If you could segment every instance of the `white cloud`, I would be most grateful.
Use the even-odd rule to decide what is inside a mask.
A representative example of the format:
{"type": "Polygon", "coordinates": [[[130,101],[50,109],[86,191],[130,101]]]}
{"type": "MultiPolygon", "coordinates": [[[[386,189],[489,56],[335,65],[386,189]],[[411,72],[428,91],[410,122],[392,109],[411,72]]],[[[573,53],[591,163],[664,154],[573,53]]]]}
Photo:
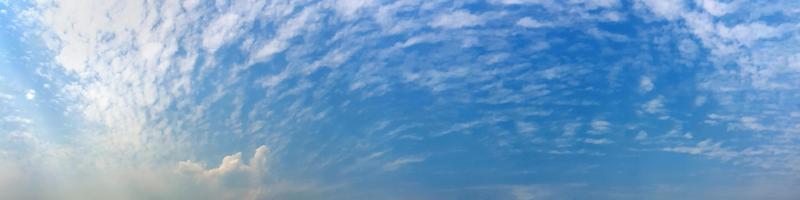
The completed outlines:
{"type": "Polygon", "coordinates": [[[0,99],[10,100],[14,99],[14,96],[8,94],[2,93],[0,93],[0,99]]]}
{"type": "Polygon", "coordinates": [[[663,151],[680,153],[684,153],[694,155],[703,155],[724,160],[729,160],[739,155],[738,153],[722,147],[722,143],[720,142],[714,143],[711,139],[707,139],[698,143],[694,146],[686,146],[672,147],[662,148],[663,151]]]}
{"type": "Polygon", "coordinates": [[[609,31],[602,30],[596,27],[593,27],[586,30],[586,33],[598,39],[606,39],[618,42],[624,42],[630,40],[627,36],[621,34],[609,32],[609,31]]]}
{"type": "Polygon", "coordinates": [[[551,189],[547,188],[532,186],[516,186],[510,188],[512,196],[517,200],[529,200],[544,199],[552,196],[553,192],[551,189]]]}
{"type": "Polygon", "coordinates": [[[662,113],[666,110],[664,110],[663,100],[664,100],[663,96],[659,96],[642,105],[642,110],[647,113],[653,114],[658,113],[662,113]]]}
{"type": "Polygon", "coordinates": [[[610,124],[608,121],[596,119],[592,121],[590,125],[592,129],[592,131],[597,132],[604,132],[608,130],[610,125],[610,124]]]}
{"type": "Polygon", "coordinates": [[[561,78],[570,70],[569,67],[563,66],[555,66],[539,71],[540,76],[544,77],[544,78],[549,80],[553,79],[557,79],[561,78]]]}
{"type": "Polygon", "coordinates": [[[685,2],[682,0],[641,0],[640,2],[644,3],[645,6],[653,13],[658,16],[665,18],[669,20],[674,20],[679,18],[684,11],[685,2]]]}
{"type": "Polygon", "coordinates": [[[647,76],[643,76],[640,78],[639,89],[642,92],[651,92],[654,87],[654,85],[651,78],[647,76]]]}
{"type": "Polygon", "coordinates": [[[735,41],[739,44],[743,45],[748,47],[753,45],[757,40],[765,39],[777,37],[783,34],[783,30],[777,27],[769,26],[762,22],[753,22],[755,23],[742,24],[738,24],[730,28],[722,24],[717,24],[716,29],[716,34],[723,39],[727,39],[735,41]]]}
{"type": "Polygon", "coordinates": [[[705,104],[707,100],[707,97],[705,96],[696,96],[694,100],[693,105],[697,107],[701,106],[705,104]]]}
{"type": "Polygon", "coordinates": [[[288,78],[290,72],[286,71],[282,71],[281,73],[275,75],[267,76],[261,78],[256,81],[258,83],[263,87],[266,88],[273,88],[288,78]]]}
{"type": "Polygon", "coordinates": [[[464,131],[468,131],[473,128],[481,125],[486,123],[480,120],[475,121],[466,122],[462,123],[458,123],[451,126],[447,129],[440,133],[434,134],[434,136],[441,136],[453,133],[456,133],[464,131]]]}
{"type": "Polygon", "coordinates": [[[436,34],[431,34],[427,33],[425,34],[418,35],[407,39],[403,42],[399,42],[395,44],[395,48],[404,48],[412,46],[417,44],[432,43],[436,42],[441,41],[445,38],[441,36],[436,34]]]}
{"type": "Polygon", "coordinates": [[[271,39],[271,40],[260,43],[261,47],[254,52],[256,53],[252,55],[251,61],[252,63],[264,61],[270,59],[273,55],[284,51],[290,44],[289,40],[302,33],[301,32],[314,26],[314,23],[318,20],[317,11],[317,7],[312,6],[306,8],[291,18],[287,20],[278,28],[276,36],[271,39]]]}
{"type": "Polygon", "coordinates": [[[240,184],[245,184],[249,186],[261,187],[261,181],[263,181],[267,168],[268,155],[269,151],[266,146],[260,146],[255,152],[249,163],[245,163],[242,159],[241,152],[231,155],[225,156],[219,166],[215,168],[206,169],[203,165],[189,160],[180,162],[177,168],[178,172],[185,173],[195,176],[201,180],[222,186],[240,184]]]}
{"type": "Polygon", "coordinates": [[[749,116],[745,116],[740,118],[740,124],[744,127],[753,130],[760,131],[765,130],[768,128],[758,122],[758,118],[749,116]]]}
{"type": "Polygon", "coordinates": [[[411,156],[409,157],[405,157],[397,159],[383,165],[383,169],[386,171],[393,171],[410,164],[422,162],[426,160],[426,158],[425,157],[417,156],[411,156]]]}
{"type": "Polygon", "coordinates": [[[643,140],[647,139],[648,135],[648,133],[644,131],[639,131],[635,137],[635,140],[643,140]]]}
{"type": "Polygon", "coordinates": [[[552,0],[490,0],[490,2],[497,4],[512,4],[510,5],[519,4],[549,4],[553,3],[552,0]]]}
{"type": "Polygon", "coordinates": [[[527,122],[517,122],[516,125],[517,129],[519,133],[532,133],[538,130],[538,128],[535,124],[527,122]]]}
{"type": "Polygon", "coordinates": [[[710,142],[710,140],[706,140],[698,144],[698,146],[694,147],[686,147],[688,146],[676,147],[664,148],[663,151],[692,154],[698,154],[702,153],[705,149],[704,149],[707,145],[706,143],[710,142]]]}
{"type": "MultiPolygon", "coordinates": [[[[309,31],[329,25],[336,26],[328,17],[319,15],[316,4],[289,5],[285,7],[264,9],[251,1],[219,1],[219,7],[209,8],[197,1],[171,2],[138,5],[135,1],[126,1],[118,4],[98,1],[75,6],[69,3],[46,11],[43,15],[53,27],[52,35],[58,44],[53,46],[61,67],[78,80],[73,84],[53,85],[70,97],[62,102],[78,102],[69,110],[74,110],[93,123],[109,126],[110,130],[86,135],[86,147],[98,147],[90,153],[115,157],[120,151],[138,158],[128,162],[142,162],[146,165],[158,165],[150,161],[191,153],[191,138],[211,138],[203,133],[184,133],[183,127],[198,125],[211,106],[228,99],[229,82],[235,82],[238,72],[226,71],[227,65],[216,61],[212,54],[221,48],[245,40],[240,49],[252,58],[252,62],[230,68],[241,69],[254,62],[266,61],[274,55],[286,52],[288,65],[278,73],[258,79],[257,84],[269,89],[289,87],[287,83],[297,81],[300,89],[316,88],[309,102],[319,102],[332,89],[327,85],[316,85],[296,75],[313,73],[318,67],[343,65],[352,57],[381,60],[363,50],[344,49],[335,52],[313,51],[294,42],[315,43],[316,35],[303,35],[309,31]],[[254,17],[261,18],[264,33],[242,38],[248,32],[254,17]],[[176,109],[176,115],[183,116],[187,108],[192,108],[191,121],[171,120],[164,109],[176,109]],[[229,80],[219,81],[204,80],[205,76],[219,76],[229,80]],[[324,59],[309,58],[318,53],[326,55],[324,59]],[[213,88],[199,88],[204,84],[214,84],[213,88]],[[201,95],[209,92],[212,96],[204,99],[201,95]],[[100,10],[100,15],[88,11],[100,10]]],[[[445,93],[460,89],[464,80],[479,80],[468,85],[479,85],[494,81],[483,77],[502,77],[507,75],[480,75],[489,71],[470,66],[451,68],[447,66],[432,66],[428,63],[393,53],[380,56],[397,56],[397,60],[421,70],[400,71],[396,76],[453,97],[443,97],[470,99],[472,91],[445,93]]],[[[568,89],[586,83],[574,79],[577,68],[555,67],[534,73],[510,70],[519,75],[512,81],[496,81],[498,86],[488,89],[492,95],[505,90],[512,94],[521,90],[507,90],[509,85],[532,78],[538,80],[545,79],[559,84],[524,84],[521,92],[543,94],[535,100],[520,98],[504,98],[512,102],[535,106],[552,98],[546,94],[574,96],[568,89]]],[[[777,37],[783,29],[763,23],[731,25],[713,23],[718,19],[709,19],[710,23],[692,28],[711,28],[705,44],[717,45],[734,43],[743,46],[757,46],[759,40],[777,37]],[[765,27],[765,35],[751,32],[765,27]]],[[[241,153],[225,156],[221,165],[208,168],[199,163],[188,161],[181,163],[183,172],[191,174],[192,180],[207,180],[223,186],[228,178],[254,173],[254,161],[244,162],[241,153]]],[[[419,33],[419,26],[424,26],[425,22],[390,17],[395,30],[408,28],[408,34],[382,30],[381,34],[394,34],[398,40],[397,47],[408,47],[419,43],[449,42],[450,35],[419,33]]],[[[459,10],[452,13],[435,16],[428,25],[446,29],[473,27],[488,24],[485,16],[459,10]]],[[[289,109],[299,114],[272,121],[255,119],[248,122],[251,131],[274,131],[272,127],[288,124],[300,114],[313,113],[312,107],[295,102],[289,109]]],[[[373,1],[330,1],[337,13],[347,18],[370,12],[373,1]]],[[[385,88],[397,86],[387,84],[381,78],[394,71],[373,70],[351,83],[351,90],[366,91],[380,83],[385,88]]],[[[413,163],[423,162],[425,158],[411,156],[375,165],[388,171],[396,170],[413,163]]],[[[442,133],[466,132],[476,128],[492,127],[483,122],[468,122],[454,125],[442,133]]],[[[644,103],[640,109],[649,113],[664,112],[663,96],[644,103]]],[[[372,23],[360,23],[350,27],[354,33],[365,34],[364,41],[375,41],[375,36],[369,34],[372,23]]],[[[528,28],[548,27],[552,24],[525,17],[515,21],[516,25],[528,28]]],[[[603,120],[593,120],[588,124],[591,133],[607,132],[611,124],[603,120]]],[[[613,7],[616,1],[571,1],[604,8],[613,7]]],[[[655,87],[649,77],[642,77],[639,86],[640,91],[651,92],[655,87]]],[[[237,104],[236,108],[271,111],[269,100],[252,107],[237,104]]],[[[538,126],[520,121],[515,129],[526,133],[536,131],[538,126]]],[[[563,126],[565,137],[573,136],[582,125],[576,123],[563,126]]],[[[736,119],[732,120],[753,128],[768,120],[736,119]]],[[[697,51],[692,40],[683,40],[679,47],[684,52],[697,51]]],[[[332,80],[353,75],[344,71],[334,71],[323,76],[332,80]]],[[[597,36],[620,39],[623,35],[613,35],[598,29],[588,29],[597,36]]],[[[573,140],[569,141],[593,144],[607,144],[613,141],[606,139],[573,140]]],[[[407,2],[398,2],[397,11],[418,11],[407,2]]],[[[683,10],[671,8],[658,8],[653,13],[675,17],[670,10],[683,10]]],[[[500,3],[550,3],[545,1],[506,0],[500,3]]],[[[500,62],[514,62],[520,52],[510,52],[508,59],[500,62]]],[[[113,167],[113,159],[97,161],[101,165],[113,167]]],[[[726,13],[712,7],[702,7],[710,13],[726,13]]],[[[640,132],[635,139],[647,139],[647,133],[640,132]]],[[[364,67],[348,65],[348,69],[369,70],[364,67]]],[[[280,136],[268,135],[268,140],[281,140],[280,136]]],[[[504,67],[495,67],[490,72],[508,70],[504,67]]],[[[346,40],[342,46],[359,46],[346,40]]],[[[233,112],[230,122],[242,113],[233,112]]],[[[683,138],[695,138],[689,133],[684,133],[683,138]]],[[[575,104],[591,103],[577,99],[575,104]]],[[[494,95],[500,97],[517,97],[508,95],[494,95]]],[[[656,1],[655,6],[666,6],[656,1]]],[[[534,71],[541,68],[525,67],[534,71]]],[[[470,32],[458,36],[475,34],[470,32]]],[[[382,65],[378,62],[368,65],[382,65]]]]}
{"type": "Polygon", "coordinates": [[[482,25],[485,23],[483,18],[480,16],[471,14],[471,13],[465,10],[458,10],[451,13],[441,15],[428,24],[431,26],[437,28],[453,29],[460,28],[482,25]]]}
{"type": "Polygon", "coordinates": [[[583,142],[589,144],[597,144],[595,145],[610,144],[614,142],[612,141],[604,138],[598,139],[586,138],[588,139],[584,139],[583,142]]]}
{"type": "Polygon", "coordinates": [[[490,194],[499,193],[503,195],[496,197],[487,196],[488,198],[495,199],[533,200],[546,199],[569,199],[570,196],[574,195],[574,191],[583,191],[589,184],[581,183],[562,183],[560,184],[537,184],[515,185],[485,185],[468,187],[463,189],[469,190],[492,191],[490,194]]]}
{"type": "Polygon", "coordinates": [[[553,24],[545,22],[541,22],[530,17],[523,17],[516,22],[516,25],[527,28],[540,28],[553,26],[553,24]]]}
{"type": "Polygon", "coordinates": [[[33,100],[36,96],[36,91],[31,89],[32,90],[27,90],[25,94],[25,98],[28,100],[33,100]]]}
{"type": "Polygon", "coordinates": [[[689,57],[693,57],[699,52],[699,48],[695,41],[694,41],[690,39],[682,39],[678,45],[678,48],[683,55],[689,57]]]}
{"type": "Polygon", "coordinates": [[[732,3],[723,3],[716,0],[695,0],[696,4],[701,6],[704,10],[712,15],[717,16],[722,16],[735,10],[736,6],[732,3]]]}
{"type": "Polygon", "coordinates": [[[343,16],[348,19],[351,19],[357,16],[357,11],[358,11],[373,4],[374,4],[373,0],[340,0],[336,2],[334,6],[337,11],[343,16]]]}
{"type": "Polygon", "coordinates": [[[203,164],[187,161],[172,164],[165,166],[142,166],[138,165],[116,166],[103,166],[91,159],[86,159],[87,154],[76,154],[72,151],[53,151],[39,158],[29,157],[12,162],[4,157],[0,158],[0,198],[23,199],[60,199],[69,200],[92,199],[118,199],[122,200],[153,199],[247,200],[263,199],[269,191],[265,186],[268,155],[267,147],[260,146],[248,162],[242,162],[241,153],[226,156],[218,167],[206,169],[203,164]],[[48,174],[47,181],[39,178],[41,174],[48,174]],[[41,190],[42,185],[48,185],[48,190],[41,190]]]}
{"type": "Polygon", "coordinates": [[[564,130],[563,136],[570,137],[575,135],[578,128],[580,128],[582,125],[579,123],[568,123],[563,126],[563,130],[564,130]]]}
{"type": "Polygon", "coordinates": [[[202,41],[203,47],[207,49],[211,53],[215,52],[223,45],[229,42],[233,39],[237,37],[241,34],[243,23],[242,25],[243,19],[236,13],[226,13],[216,18],[206,27],[209,27],[203,31],[202,41]]]}
{"type": "Polygon", "coordinates": [[[135,1],[57,1],[52,4],[41,2],[28,12],[44,31],[45,41],[49,43],[50,50],[56,55],[55,64],[68,75],[72,75],[76,80],[53,86],[62,90],[61,101],[74,103],[68,107],[87,120],[87,124],[95,124],[108,127],[108,132],[82,132],[79,137],[93,138],[80,141],[100,143],[86,145],[98,148],[97,151],[111,154],[118,153],[120,157],[136,154],[141,150],[154,151],[149,153],[163,154],[169,151],[158,152],[144,146],[150,145],[171,147],[178,146],[177,141],[169,141],[171,136],[162,134],[157,131],[146,132],[148,119],[152,119],[152,115],[159,115],[172,103],[189,93],[190,85],[180,84],[181,80],[191,79],[190,71],[182,70],[169,70],[182,55],[175,55],[180,46],[187,51],[186,55],[192,55],[202,48],[194,42],[200,36],[199,30],[195,29],[194,14],[184,14],[177,1],[160,3],[135,1]],[[147,10],[158,10],[161,12],[147,12],[147,10]],[[155,144],[160,140],[164,144],[155,144]],[[144,142],[149,137],[152,141],[144,142]]]}
{"type": "Polygon", "coordinates": [[[574,4],[579,3],[584,4],[588,9],[607,8],[612,8],[621,5],[621,2],[618,0],[573,0],[569,2],[574,4]]]}
{"type": "Polygon", "coordinates": [[[27,124],[29,125],[33,123],[33,121],[32,119],[18,116],[6,116],[2,119],[6,122],[20,124],[27,124]]]}

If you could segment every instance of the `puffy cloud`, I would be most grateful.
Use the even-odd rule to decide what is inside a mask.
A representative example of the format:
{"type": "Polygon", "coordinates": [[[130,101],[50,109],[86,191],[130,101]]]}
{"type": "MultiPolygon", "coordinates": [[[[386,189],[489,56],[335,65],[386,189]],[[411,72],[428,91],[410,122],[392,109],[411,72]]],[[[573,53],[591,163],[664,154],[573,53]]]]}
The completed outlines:
{"type": "MultiPolygon", "coordinates": [[[[263,199],[268,192],[265,184],[268,156],[269,150],[264,146],[260,146],[248,163],[241,160],[241,153],[226,156],[218,167],[207,169],[201,164],[190,161],[180,162],[176,165],[143,167],[139,166],[115,166],[111,168],[102,168],[98,166],[87,165],[77,166],[49,166],[42,162],[54,162],[65,158],[50,153],[47,159],[28,158],[14,162],[7,160],[0,160],[0,188],[0,197],[15,199],[63,199],[67,200],[90,199],[117,199],[124,200],[147,199],[203,199],[214,200],[263,199]],[[47,189],[41,188],[47,185],[47,189]]],[[[84,161],[67,158],[66,162],[74,165],[84,161]]]]}
{"type": "Polygon", "coordinates": [[[36,91],[34,90],[27,90],[25,94],[25,98],[29,100],[33,100],[36,96],[36,91]]]}
{"type": "Polygon", "coordinates": [[[664,109],[664,105],[663,100],[664,102],[664,98],[663,96],[659,96],[645,103],[641,106],[643,111],[650,114],[661,113],[665,111],[664,109]]]}
{"type": "Polygon", "coordinates": [[[258,199],[266,194],[267,190],[264,183],[266,176],[269,149],[265,146],[259,146],[248,163],[243,161],[241,152],[231,155],[225,156],[219,166],[215,168],[206,169],[203,165],[189,160],[180,162],[175,170],[180,174],[191,176],[192,180],[197,182],[203,186],[211,189],[216,193],[215,197],[209,197],[206,199],[258,199]]]}
{"type": "Polygon", "coordinates": [[[650,78],[646,76],[642,76],[640,79],[639,88],[641,92],[647,92],[651,91],[654,87],[654,85],[651,79],[652,78],[650,78]]]}

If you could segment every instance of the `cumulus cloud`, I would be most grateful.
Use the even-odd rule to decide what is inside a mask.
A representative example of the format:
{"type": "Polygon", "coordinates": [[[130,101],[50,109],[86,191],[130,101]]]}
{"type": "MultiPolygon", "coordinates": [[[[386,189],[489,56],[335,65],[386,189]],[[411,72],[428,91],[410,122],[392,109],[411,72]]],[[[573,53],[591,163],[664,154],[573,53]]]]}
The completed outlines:
{"type": "Polygon", "coordinates": [[[211,199],[258,199],[264,195],[266,191],[264,182],[267,170],[268,155],[269,151],[266,146],[260,146],[255,152],[248,163],[243,161],[241,152],[231,155],[225,156],[218,167],[207,169],[204,165],[189,160],[180,162],[176,169],[178,173],[191,176],[193,180],[201,183],[217,192],[216,198],[208,198],[211,199]]]}
{"type": "Polygon", "coordinates": [[[640,79],[639,88],[641,92],[647,92],[651,91],[654,87],[654,85],[650,77],[644,76],[643,75],[640,79]]]}
{"type": "MultiPolygon", "coordinates": [[[[264,146],[260,146],[248,162],[242,161],[241,153],[226,156],[217,167],[206,169],[203,164],[190,161],[179,162],[175,165],[142,168],[138,166],[116,166],[112,168],[104,168],[89,165],[78,168],[71,166],[50,166],[43,163],[60,161],[63,157],[51,157],[44,160],[30,158],[23,163],[0,161],[0,191],[4,191],[0,196],[15,199],[63,199],[67,200],[90,199],[117,199],[124,200],[147,199],[200,199],[217,200],[262,199],[267,193],[264,182],[266,178],[267,163],[269,150],[264,146]],[[48,174],[46,179],[38,178],[44,174],[48,174]],[[47,191],[40,188],[44,185],[48,185],[47,191]]],[[[72,160],[67,163],[75,164],[81,160],[72,160]]]]}
{"type": "Polygon", "coordinates": [[[25,98],[29,100],[31,100],[35,99],[36,95],[36,91],[31,89],[32,90],[27,90],[25,93],[25,98]]]}

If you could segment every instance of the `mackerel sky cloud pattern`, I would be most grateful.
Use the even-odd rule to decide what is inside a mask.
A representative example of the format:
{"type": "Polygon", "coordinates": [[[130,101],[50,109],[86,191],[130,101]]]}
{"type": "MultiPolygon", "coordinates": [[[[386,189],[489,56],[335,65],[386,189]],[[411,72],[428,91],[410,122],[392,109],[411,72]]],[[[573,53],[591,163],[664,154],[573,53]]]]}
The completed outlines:
{"type": "Polygon", "coordinates": [[[470,0],[465,1],[291,0],[25,0],[0,2],[0,199],[531,199],[796,199],[800,192],[800,96],[800,1],[702,0],[470,0]]]}

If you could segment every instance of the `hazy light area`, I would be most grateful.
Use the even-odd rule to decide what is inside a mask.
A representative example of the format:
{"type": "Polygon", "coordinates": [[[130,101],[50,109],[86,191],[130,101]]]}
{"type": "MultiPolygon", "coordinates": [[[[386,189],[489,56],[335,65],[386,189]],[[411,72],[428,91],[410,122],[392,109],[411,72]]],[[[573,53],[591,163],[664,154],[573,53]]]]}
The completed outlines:
{"type": "Polygon", "coordinates": [[[0,0],[0,199],[20,200],[149,199],[237,200],[260,199],[460,199],[565,200],[574,199],[625,200],[654,199],[797,200],[800,193],[800,0],[475,0],[453,1],[425,0],[294,0],[0,0]]]}

